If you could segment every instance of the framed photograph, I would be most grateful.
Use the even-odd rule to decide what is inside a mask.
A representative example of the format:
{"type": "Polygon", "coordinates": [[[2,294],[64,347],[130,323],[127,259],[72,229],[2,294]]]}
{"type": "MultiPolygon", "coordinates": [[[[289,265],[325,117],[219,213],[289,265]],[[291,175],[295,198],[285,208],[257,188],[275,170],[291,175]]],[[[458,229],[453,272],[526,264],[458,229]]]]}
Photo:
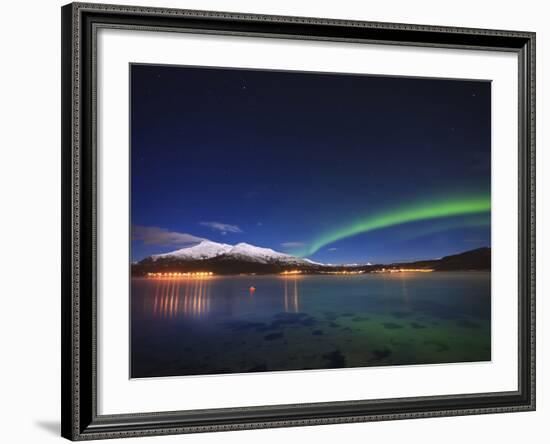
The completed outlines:
{"type": "Polygon", "coordinates": [[[535,409],[535,34],[523,32],[75,3],[62,7],[62,174],[63,232],[62,257],[62,436],[75,440],[522,411],[535,409]]]}

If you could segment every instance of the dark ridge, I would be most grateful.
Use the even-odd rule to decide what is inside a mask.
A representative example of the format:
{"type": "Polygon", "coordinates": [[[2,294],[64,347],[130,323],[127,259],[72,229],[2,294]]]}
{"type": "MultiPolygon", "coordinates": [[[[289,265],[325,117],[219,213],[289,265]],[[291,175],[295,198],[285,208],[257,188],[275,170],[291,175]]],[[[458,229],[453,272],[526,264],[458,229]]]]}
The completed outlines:
{"type": "MultiPolygon", "coordinates": [[[[278,274],[286,271],[299,269],[303,274],[320,274],[344,270],[368,273],[383,270],[405,268],[430,269],[437,271],[487,271],[491,269],[491,250],[488,246],[453,255],[446,256],[440,259],[387,264],[348,266],[343,265],[335,266],[312,264],[291,265],[283,262],[260,263],[246,258],[237,258],[226,255],[221,255],[213,258],[200,260],[189,260],[166,257],[154,260],[150,257],[146,258],[139,262],[133,263],[131,268],[133,276],[144,276],[148,273],[160,273],[209,271],[219,275],[252,274],[278,274]]],[[[332,320],[332,313],[325,318],[332,320]]],[[[346,312],[343,316],[350,316],[346,312]]]]}

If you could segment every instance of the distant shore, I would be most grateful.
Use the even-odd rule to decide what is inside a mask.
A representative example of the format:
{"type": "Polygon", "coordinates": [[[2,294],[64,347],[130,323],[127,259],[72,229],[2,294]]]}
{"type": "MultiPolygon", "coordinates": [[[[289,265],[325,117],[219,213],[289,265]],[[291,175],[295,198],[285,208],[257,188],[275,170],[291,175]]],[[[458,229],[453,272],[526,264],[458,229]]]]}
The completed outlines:
{"type": "Polygon", "coordinates": [[[151,259],[132,264],[132,276],[182,276],[243,275],[281,275],[285,276],[302,275],[350,275],[374,273],[427,272],[450,271],[491,271],[491,249],[486,247],[437,259],[420,261],[385,264],[351,265],[326,265],[313,263],[296,265],[275,262],[265,263],[219,257],[201,260],[180,260],[171,258],[151,259]]]}

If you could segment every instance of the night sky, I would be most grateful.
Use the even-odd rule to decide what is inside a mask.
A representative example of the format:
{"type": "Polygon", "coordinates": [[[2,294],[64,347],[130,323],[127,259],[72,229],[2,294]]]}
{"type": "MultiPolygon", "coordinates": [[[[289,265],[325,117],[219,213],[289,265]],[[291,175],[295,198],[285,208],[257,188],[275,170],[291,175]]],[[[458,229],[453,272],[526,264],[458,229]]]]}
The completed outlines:
{"type": "Polygon", "coordinates": [[[354,75],[143,65],[131,65],[131,188],[132,260],[185,247],[203,238],[231,244],[244,242],[329,263],[377,263],[432,258],[490,245],[490,186],[491,82],[354,75]]]}

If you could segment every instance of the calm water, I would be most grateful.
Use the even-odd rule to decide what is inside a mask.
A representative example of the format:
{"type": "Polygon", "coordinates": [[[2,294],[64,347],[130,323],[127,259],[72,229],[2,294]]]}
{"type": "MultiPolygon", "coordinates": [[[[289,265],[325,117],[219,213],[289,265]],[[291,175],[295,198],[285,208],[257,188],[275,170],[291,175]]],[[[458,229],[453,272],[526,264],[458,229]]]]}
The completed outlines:
{"type": "Polygon", "coordinates": [[[132,278],[132,349],[132,377],[234,373],[266,371],[479,361],[491,360],[490,312],[490,273],[485,272],[419,273],[372,274],[351,276],[243,276],[164,280],[132,278]]]}

